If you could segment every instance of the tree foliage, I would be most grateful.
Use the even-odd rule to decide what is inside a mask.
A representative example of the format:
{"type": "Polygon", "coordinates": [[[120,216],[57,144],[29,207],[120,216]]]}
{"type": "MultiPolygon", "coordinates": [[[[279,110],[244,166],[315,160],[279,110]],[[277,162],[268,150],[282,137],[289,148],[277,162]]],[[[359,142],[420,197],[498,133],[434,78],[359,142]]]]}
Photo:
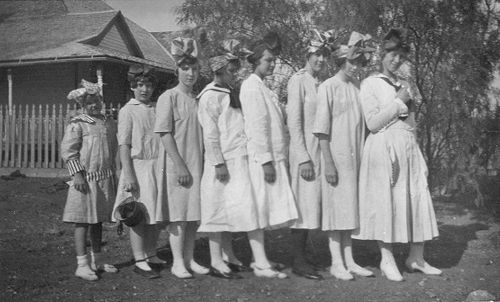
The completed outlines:
{"type": "Polygon", "coordinates": [[[344,41],[352,30],[370,34],[376,39],[380,39],[385,32],[392,27],[407,28],[412,47],[412,53],[409,59],[409,79],[419,92],[417,116],[419,142],[429,167],[431,185],[444,191],[454,186],[458,177],[463,177],[474,183],[476,177],[483,172],[499,141],[499,117],[497,105],[491,106],[492,95],[490,85],[500,57],[500,41],[498,29],[500,20],[500,1],[496,0],[323,0],[286,0],[282,1],[262,0],[186,0],[178,13],[180,22],[196,24],[205,28],[207,35],[204,48],[210,49],[210,45],[224,38],[235,37],[248,41],[256,39],[269,30],[277,31],[283,38],[284,50],[280,57],[283,63],[295,71],[304,65],[304,50],[312,28],[326,29],[336,29],[344,41]]]}

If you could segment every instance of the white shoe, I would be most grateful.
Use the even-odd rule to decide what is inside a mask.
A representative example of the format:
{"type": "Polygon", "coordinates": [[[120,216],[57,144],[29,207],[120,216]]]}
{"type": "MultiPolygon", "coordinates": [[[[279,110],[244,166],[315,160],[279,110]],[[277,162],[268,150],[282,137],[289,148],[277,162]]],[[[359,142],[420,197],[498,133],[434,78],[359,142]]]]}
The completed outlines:
{"type": "Polygon", "coordinates": [[[407,259],[405,263],[407,267],[410,272],[419,271],[427,275],[441,275],[442,271],[430,265],[425,261],[423,261],[423,265],[419,265],[416,261],[412,261],[411,259],[407,259]]]}

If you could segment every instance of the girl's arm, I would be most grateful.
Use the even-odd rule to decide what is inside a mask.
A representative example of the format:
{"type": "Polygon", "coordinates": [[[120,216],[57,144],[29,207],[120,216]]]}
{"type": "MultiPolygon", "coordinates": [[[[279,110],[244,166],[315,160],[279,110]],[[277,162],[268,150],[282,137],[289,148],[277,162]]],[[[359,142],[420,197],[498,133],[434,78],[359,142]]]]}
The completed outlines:
{"type": "Polygon", "coordinates": [[[88,185],[85,176],[85,169],[80,162],[80,152],[82,145],[82,129],[80,124],[76,122],[70,122],[67,127],[61,144],[61,156],[64,162],[65,162],[70,174],[73,178],[73,185],[76,190],[84,194],[88,193],[88,185]]]}
{"type": "Polygon", "coordinates": [[[249,87],[243,86],[240,92],[240,97],[246,128],[256,150],[255,159],[263,166],[265,182],[274,183],[276,176],[276,172],[272,162],[273,158],[269,125],[269,116],[264,98],[263,93],[254,87],[249,87]]]}
{"type": "MultiPolygon", "coordinates": [[[[376,80],[372,78],[364,81],[361,85],[360,94],[361,103],[367,127],[370,131],[374,133],[379,131],[401,115],[408,113],[408,108],[405,103],[409,101],[409,95],[406,89],[400,89],[394,101],[385,106],[382,107],[377,97],[377,87],[373,86],[373,81],[376,80]]],[[[387,85],[381,79],[379,85],[387,85]]]]}
{"type": "Polygon", "coordinates": [[[167,153],[174,163],[174,173],[176,174],[178,183],[182,186],[189,186],[192,181],[191,175],[184,161],[180,155],[178,149],[175,139],[173,135],[175,129],[174,114],[174,106],[172,96],[167,92],[160,96],[157,102],[154,132],[158,134],[163,145],[167,153]]]}
{"type": "Polygon", "coordinates": [[[203,138],[205,149],[205,155],[209,162],[215,167],[216,175],[216,179],[222,182],[228,179],[229,175],[221,149],[220,138],[220,131],[218,125],[218,121],[223,109],[221,102],[218,97],[213,95],[209,97],[203,96],[200,100],[198,114],[198,118],[203,130],[203,138]]]}
{"type": "Polygon", "coordinates": [[[324,161],[325,166],[324,169],[324,174],[325,178],[330,185],[335,186],[338,182],[338,173],[331,152],[330,145],[330,141],[332,118],[333,118],[331,113],[333,109],[333,94],[326,84],[321,84],[318,90],[318,100],[313,133],[318,137],[321,151],[324,161]]]}
{"type": "Polygon", "coordinates": [[[328,183],[333,186],[336,186],[338,182],[338,172],[332,156],[330,146],[329,139],[328,135],[322,134],[317,134],[319,139],[320,147],[323,157],[325,166],[324,171],[325,178],[328,183]]]}
{"type": "Polygon", "coordinates": [[[289,128],[290,136],[290,148],[298,157],[299,168],[302,178],[306,180],[312,180],[314,177],[314,168],[309,154],[306,145],[304,129],[304,95],[303,86],[300,82],[298,77],[293,76],[288,83],[287,89],[288,93],[287,112],[287,124],[289,128]]]}
{"type": "Polygon", "coordinates": [[[121,173],[123,178],[123,188],[119,188],[129,192],[138,190],[138,184],[132,162],[131,154],[132,140],[133,122],[132,117],[129,112],[130,109],[127,105],[120,110],[118,120],[118,124],[117,139],[119,147],[119,153],[121,164],[121,173]]]}
{"type": "Polygon", "coordinates": [[[137,191],[138,189],[138,184],[134,169],[132,164],[131,151],[131,145],[119,145],[119,151],[122,168],[122,174],[124,178],[123,185],[123,189],[128,192],[137,191]]]}
{"type": "Polygon", "coordinates": [[[192,181],[192,177],[184,161],[180,155],[177,146],[175,139],[173,136],[172,132],[161,132],[159,134],[163,145],[167,153],[173,161],[174,165],[174,172],[177,176],[177,180],[180,186],[189,186],[192,181]]]}

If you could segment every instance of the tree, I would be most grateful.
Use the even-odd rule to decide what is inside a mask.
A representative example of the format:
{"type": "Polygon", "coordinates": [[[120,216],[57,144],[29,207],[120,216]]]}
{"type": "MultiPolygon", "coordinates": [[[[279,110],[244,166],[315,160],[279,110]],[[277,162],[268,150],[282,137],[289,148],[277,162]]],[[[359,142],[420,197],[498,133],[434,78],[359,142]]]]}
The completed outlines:
{"type": "Polygon", "coordinates": [[[500,42],[498,30],[500,19],[500,0],[423,0],[419,1],[403,0],[293,0],[276,1],[265,0],[186,0],[179,12],[179,21],[201,25],[206,28],[210,42],[229,37],[236,37],[251,40],[272,29],[283,35],[284,51],[281,56],[282,62],[297,71],[304,63],[303,50],[309,38],[310,30],[315,27],[325,30],[334,28],[341,34],[339,38],[344,41],[352,30],[370,34],[378,40],[391,27],[407,28],[413,51],[409,59],[409,78],[420,96],[417,110],[418,138],[429,167],[430,185],[445,192],[460,174],[473,182],[494,151],[500,135],[494,129],[500,122],[498,111],[490,106],[491,95],[489,86],[500,57],[500,42]]]}

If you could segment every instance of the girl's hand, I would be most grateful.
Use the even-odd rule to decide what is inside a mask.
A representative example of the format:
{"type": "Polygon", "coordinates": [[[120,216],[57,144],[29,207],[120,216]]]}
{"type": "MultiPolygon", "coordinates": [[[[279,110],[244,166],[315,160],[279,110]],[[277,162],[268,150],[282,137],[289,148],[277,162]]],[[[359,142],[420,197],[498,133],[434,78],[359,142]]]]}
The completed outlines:
{"type": "Polygon", "coordinates": [[[227,168],[225,164],[220,164],[215,166],[216,178],[218,180],[222,182],[224,182],[229,179],[229,174],[227,168]]]}
{"type": "Polygon", "coordinates": [[[84,176],[83,172],[78,172],[74,175],[73,184],[74,188],[78,191],[84,194],[85,194],[89,191],[88,184],[84,176]]]}
{"type": "Polygon", "coordinates": [[[177,177],[177,180],[178,184],[182,186],[187,187],[192,183],[192,177],[188,169],[184,163],[180,164],[175,166],[175,173],[177,177]]]}
{"type": "Polygon", "coordinates": [[[334,163],[332,162],[330,163],[326,163],[325,166],[325,176],[326,180],[330,185],[335,186],[338,184],[338,172],[334,163]]]}
{"type": "Polygon", "coordinates": [[[276,172],[272,162],[268,162],[262,165],[264,172],[264,178],[267,183],[274,183],[274,182],[276,179],[276,172]]]}
{"type": "Polygon", "coordinates": [[[397,98],[401,99],[405,104],[409,102],[411,98],[409,92],[407,88],[403,86],[402,88],[398,90],[397,94],[397,98]]]}
{"type": "Polygon", "coordinates": [[[299,164],[299,168],[300,174],[303,179],[307,181],[310,181],[314,179],[315,175],[314,169],[313,165],[311,161],[310,161],[299,164]]]}
{"type": "Polygon", "coordinates": [[[123,188],[126,192],[130,192],[137,191],[139,187],[138,184],[137,180],[135,176],[132,176],[128,175],[130,176],[126,176],[123,184],[123,188]]]}

